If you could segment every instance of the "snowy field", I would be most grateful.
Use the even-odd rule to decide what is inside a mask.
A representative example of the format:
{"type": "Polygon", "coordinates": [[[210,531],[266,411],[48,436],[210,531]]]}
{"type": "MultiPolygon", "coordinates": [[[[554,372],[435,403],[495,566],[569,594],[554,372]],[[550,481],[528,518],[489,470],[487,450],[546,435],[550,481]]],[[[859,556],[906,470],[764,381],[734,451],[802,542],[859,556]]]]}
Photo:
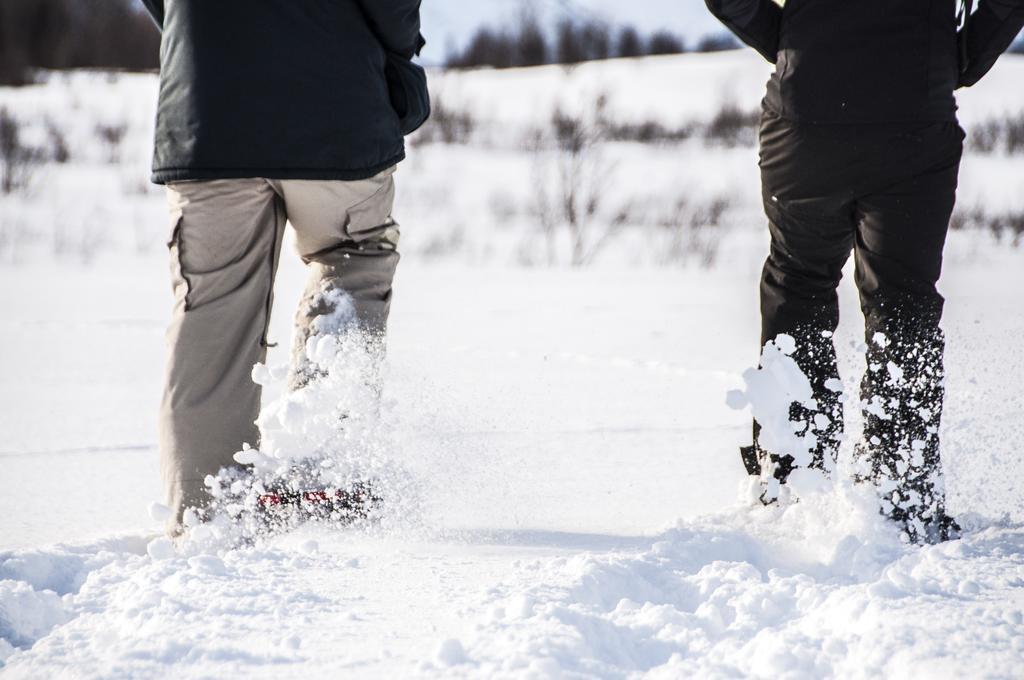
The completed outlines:
{"type": "MultiPolygon", "coordinates": [[[[456,143],[417,142],[397,178],[406,255],[396,286],[387,375],[388,454],[412,479],[416,498],[385,526],[351,532],[307,527],[251,548],[167,552],[147,508],[159,498],[155,426],[169,305],[162,194],[144,185],[155,83],[150,77],[56,76],[39,88],[0,91],[0,103],[25,122],[26,140],[45,144],[47,119],[65,133],[71,161],[43,165],[25,190],[0,202],[0,514],[0,676],[13,678],[386,677],[519,677],[1013,678],[1024,655],[1024,396],[1023,254],[1011,233],[970,227],[951,234],[942,289],[948,300],[948,405],[942,434],[951,508],[967,529],[964,539],[939,546],[909,547],[877,516],[868,493],[840,476],[826,493],[811,493],[785,508],[752,508],[736,448],[750,437],[748,416],[725,407],[725,395],[757,359],[757,278],[767,243],[757,205],[756,150],[748,143],[721,145],[695,136],[673,143],[610,142],[600,148],[608,175],[602,190],[610,214],[638,195],[648,204],[700,206],[712,195],[729,199],[721,220],[674,231],[642,215],[582,267],[568,267],[566,233],[547,235],[530,226],[539,165],[558,161],[552,149],[524,150],[524,140],[558,108],[585,116],[596,94],[607,94],[607,113],[622,124],[655,120],[667,128],[704,123],[727,103],[753,110],[767,70],[748,54],[652,59],[503,73],[437,74],[434,93],[453,110],[472,113],[474,128],[456,143]],[[118,145],[96,134],[97,124],[125,125],[118,145]]],[[[964,164],[961,202],[999,216],[1024,210],[1024,155],[971,152],[964,164]]],[[[961,97],[965,127],[1024,111],[1024,59],[1007,59],[980,88],[961,97]]],[[[839,342],[848,390],[855,388],[862,362],[856,294],[846,281],[839,342]]],[[[291,309],[304,281],[300,262],[283,259],[272,336],[287,347],[291,309]]]]}

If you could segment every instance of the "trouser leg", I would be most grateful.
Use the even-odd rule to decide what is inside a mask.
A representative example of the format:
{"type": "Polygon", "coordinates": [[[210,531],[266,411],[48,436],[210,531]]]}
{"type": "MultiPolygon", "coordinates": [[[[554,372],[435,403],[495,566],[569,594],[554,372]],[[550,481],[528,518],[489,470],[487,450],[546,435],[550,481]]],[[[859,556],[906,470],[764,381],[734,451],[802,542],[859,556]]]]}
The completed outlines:
{"type": "MultiPolygon", "coordinates": [[[[770,206],[771,253],[764,266],[761,285],[762,347],[783,333],[796,339],[796,348],[792,356],[809,380],[816,404],[813,410],[794,402],[790,415],[792,422],[805,424],[818,440],[812,454],[811,468],[830,469],[836,458],[843,427],[842,405],[835,384],[839,377],[836,355],[832,336],[838,324],[838,299],[836,291],[844,264],[849,254],[849,223],[844,215],[821,214],[811,218],[797,217],[778,206],[770,206]]],[[[792,456],[778,457],[764,451],[761,456],[772,456],[775,478],[784,483],[793,468],[792,456]]],[[[759,426],[754,423],[755,442],[759,434],[759,426]]]]}
{"type": "MultiPolygon", "coordinates": [[[[809,379],[817,405],[813,410],[797,404],[791,406],[791,420],[804,424],[817,438],[811,466],[829,470],[836,457],[843,424],[842,404],[833,382],[839,378],[832,336],[839,322],[838,288],[843,267],[853,249],[855,224],[852,203],[840,190],[793,180],[808,173],[807,157],[814,158],[816,149],[805,140],[795,145],[785,125],[778,120],[767,123],[768,133],[762,132],[762,165],[763,199],[771,236],[771,249],[763,270],[760,289],[762,324],[762,346],[783,333],[796,339],[794,359],[809,379]]],[[[783,483],[793,468],[793,458],[761,451],[758,444],[759,426],[755,423],[753,456],[746,456],[748,467],[753,469],[754,455],[761,465],[772,464],[774,477],[783,483]]]]}
{"type": "Polygon", "coordinates": [[[175,306],[168,334],[169,356],[159,422],[162,477],[175,531],[186,507],[203,508],[208,502],[203,478],[233,464],[233,455],[245,443],[258,445],[258,431],[255,423],[260,407],[260,389],[251,379],[252,365],[265,359],[272,289],[285,221],[282,203],[265,180],[248,179],[177,183],[167,189],[173,229],[170,245],[175,306]]]}
{"type": "Polygon", "coordinates": [[[285,181],[280,183],[290,220],[296,232],[298,250],[309,271],[309,278],[297,312],[290,385],[294,390],[302,387],[314,376],[306,354],[307,341],[313,336],[359,329],[373,351],[382,352],[392,296],[392,285],[400,257],[398,251],[399,227],[391,215],[394,199],[393,169],[366,180],[346,182],[336,181],[285,181]]]}
{"type": "Polygon", "coordinates": [[[961,149],[959,128],[952,126],[937,126],[923,143],[929,147],[948,150],[943,160],[923,173],[857,201],[860,218],[856,247],[856,277],[866,322],[867,358],[868,368],[862,382],[864,437],[857,450],[863,472],[878,483],[885,513],[906,524],[913,539],[921,538],[925,523],[944,517],[945,496],[939,448],[939,430],[944,398],[944,336],[939,326],[944,300],[935,287],[941,274],[942,254],[955,198],[961,149]]]}

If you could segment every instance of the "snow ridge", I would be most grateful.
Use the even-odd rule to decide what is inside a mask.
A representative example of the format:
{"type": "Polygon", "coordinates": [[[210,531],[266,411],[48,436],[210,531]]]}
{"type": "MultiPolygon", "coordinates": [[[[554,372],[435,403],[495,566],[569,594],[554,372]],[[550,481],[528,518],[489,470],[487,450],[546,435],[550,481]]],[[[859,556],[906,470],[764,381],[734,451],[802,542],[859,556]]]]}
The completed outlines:
{"type": "Polygon", "coordinates": [[[851,497],[835,503],[822,497],[784,510],[737,510],[731,514],[684,523],[652,539],[647,547],[636,552],[601,555],[588,554],[530,566],[532,585],[512,584],[499,588],[478,619],[478,631],[465,643],[466,659],[458,666],[466,677],[764,677],[1009,677],[1024,646],[1020,573],[1024,555],[1024,532],[1018,527],[990,526],[958,542],[918,549],[906,547],[893,530],[849,505],[851,497]],[[821,517],[848,511],[847,529],[859,521],[865,533],[828,533],[821,517]]]}
{"type": "Polygon", "coordinates": [[[1024,527],[972,518],[965,539],[936,546],[910,547],[875,512],[872,498],[851,487],[770,509],[743,507],[679,524],[654,536],[623,539],[610,549],[562,550],[512,562],[484,536],[436,537],[428,543],[302,530],[261,547],[155,560],[143,554],[141,538],[103,546],[64,547],[0,554],[0,650],[7,677],[110,677],[119,673],[142,678],[221,676],[267,677],[344,668],[354,677],[372,677],[382,664],[405,677],[773,677],[1011,677],[1024,649],[1024,527]]]}

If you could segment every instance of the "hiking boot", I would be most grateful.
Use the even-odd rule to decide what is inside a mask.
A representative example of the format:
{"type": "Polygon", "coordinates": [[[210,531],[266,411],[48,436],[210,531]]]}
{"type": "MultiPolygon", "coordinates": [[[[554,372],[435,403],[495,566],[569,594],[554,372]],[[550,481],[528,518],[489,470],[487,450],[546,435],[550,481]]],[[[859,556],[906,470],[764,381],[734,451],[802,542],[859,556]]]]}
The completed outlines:
{"type": "Polygon", "coordinates": [[[299,491],[284,489],[270,490],[258,497],[257,506],[260,512],[273,523],[308,520],[316,520],[346,525],[367,519],[373,511],[382,504],[383,498],[374,493],[370,484],[363,482],[357,482],[348,489],[322,489],[299,491]]]}

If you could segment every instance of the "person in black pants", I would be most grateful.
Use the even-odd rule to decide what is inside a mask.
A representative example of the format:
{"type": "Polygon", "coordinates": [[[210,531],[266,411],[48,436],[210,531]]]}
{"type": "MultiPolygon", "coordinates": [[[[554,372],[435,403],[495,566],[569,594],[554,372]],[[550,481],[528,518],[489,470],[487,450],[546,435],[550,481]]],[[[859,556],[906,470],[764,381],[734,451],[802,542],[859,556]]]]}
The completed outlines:
{"type": "MultiPolygon", "coordinates": [[[[883,512],[902,525],[911,542],[948,540],[959,528],[946,513],[938,437],[943,401],[943,299],[937,290],[945,239],[954,206],[964,135],[957,121],[954,90],[980,81],[1024,26],[1024,0],[985,0],[976,13],[963,6],[960,16],[942,0],[789,0],[781,7],[771,0],[706,0],[710,11],[740,38],[776,65],[763,103],[760,162],[764,205],[769,221],[771,248],[761,281],[762,345],[785,333],[798,340],[794,358],[811,381],[816,409],[794,406],[791,415],[817,438],[811,467],[831,469],[842,434],[843,415],[832,335],[839,321],[837,289],[844,265],[853,251],[866,330],[868,367],[860,387],[865,420],[864,436],[856,449],[860,477],[878,485],[883,512]]],[[[760,449],[756,423],[753,446],[742,450],[748,473],[785,483],[794,467],[793,459],[760,449]]]]}

